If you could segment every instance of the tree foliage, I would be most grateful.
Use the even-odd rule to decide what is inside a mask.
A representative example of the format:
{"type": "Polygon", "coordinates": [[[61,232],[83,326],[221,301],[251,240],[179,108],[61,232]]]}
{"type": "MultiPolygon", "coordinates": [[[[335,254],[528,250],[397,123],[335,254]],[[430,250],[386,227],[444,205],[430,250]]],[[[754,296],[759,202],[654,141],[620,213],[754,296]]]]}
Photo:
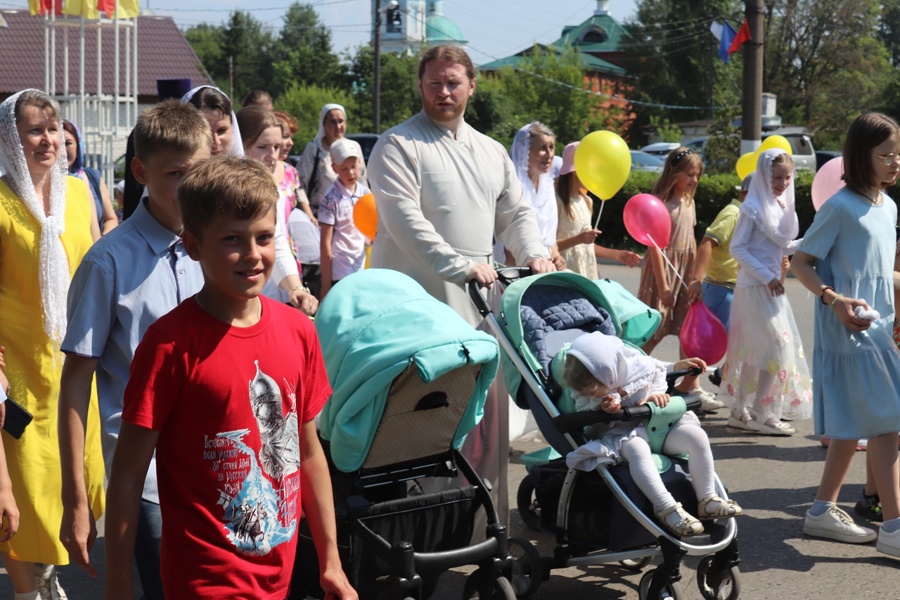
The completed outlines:
{"type": "Polygon", "coordinates": [[[766,56],[765,89],[777,95],[779,113],[788,122],[799,123],[819,132],[820,137],[841,135],[862,107],[871,107],[888,83],[890,67],[887,48],[877,37],[881,10],[878,2],[871,0],[776,0],[770,4],[766,19],[766,56]]]}
{"type": "Polygon", "coordinates": [[[717,87],[732,85],[734,79],[740,80],[740,63],[726,65],[717,59],[718,43],[710,32],[710,23],[715,19],[740,23],[739,14],[742,3],[732,0],[639,0],[634,20],[626,24],[633,40],[625,49],[626,57],[622,64],[634,78],[635,87],[630,96],[647,104],[641,107],[632,129],[636,131],[649,123],[651,117],[658,117],[676,123],[714,117],[713,106],[717,87]],[[673,107],[693,107],[683,109],[673,107]]]}

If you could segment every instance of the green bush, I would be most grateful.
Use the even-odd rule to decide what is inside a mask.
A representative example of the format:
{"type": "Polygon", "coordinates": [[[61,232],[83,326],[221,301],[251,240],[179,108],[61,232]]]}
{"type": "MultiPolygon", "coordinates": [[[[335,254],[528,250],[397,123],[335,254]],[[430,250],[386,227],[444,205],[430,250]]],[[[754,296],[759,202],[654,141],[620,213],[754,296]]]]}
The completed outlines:
{"type": "MultiPolygon", "coordinates": [[[[625,228],[622,216],[625,204],[634,195],[651,191],[658,177],[655,173],[633,171],[618,194],[605,203],[598,227],[602,232],[597,241],[602,245],[614,248],[624,248],[640,251],[644,248],[630,236],[625,228]]],[[[713,221],[720,210],[738,196],[738,188],[740,181],[735,173],[727,174],[705,175],[700,180],[695,196],[697,223],[695,230],[695,237],[699,243],[707,228],[713,221]]],[[[800,224],[800,237],[811,224],[815,213],[811,199],[811,186],[814,173],[807,171],[798,171],[795,180],[795,192],[796,208],[800,224]]],[[[601,203],[595,199],[593,221],[596,222],[601,203]]]]}

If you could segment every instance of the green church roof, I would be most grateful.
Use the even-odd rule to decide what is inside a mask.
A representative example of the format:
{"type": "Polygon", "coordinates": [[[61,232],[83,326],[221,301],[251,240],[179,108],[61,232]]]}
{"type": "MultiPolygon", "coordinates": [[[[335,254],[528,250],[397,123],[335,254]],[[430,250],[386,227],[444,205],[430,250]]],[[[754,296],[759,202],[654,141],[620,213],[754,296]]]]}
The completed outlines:
{"type": "Polygon", "coordinates": [[[565,27],[560,38],[550,45],[560,48],[567,46],[576,47],[580,52],[599,53],[608,53],[622,51],[624,45],[631,41],[632,37],[615,19],[608,14],[596,14],[579,25],[565,27]]]}
{"type": "MultiPolygon", "coordinates": [[[[579,58],[583,64],[589,71],[605,73],[621,76],[627,75],[627,71],[623,68],[617,65],[583,52],[579,52],[579,58]]],[[[517,68],[524,57],[532,53],[533,48],[529,48],[515,55],[493,61],[479,66],[479,71],[495,71],[507,66],[517,68]]],[[[559,47],[537,45],[543,50],[555,50],[559,47]]]]}
{"type": "Polygon", "coordinates": [[[436,14],[431,14],[426,19],[426,39],[429,44],[448,42],[461,43],[466,43],[460,28],[452,21],[442,15],[436,14]]]}
{"type": "MultiPolygon", "coordinates": [[[[593,15],[579,25],[564,27],[561,37],[547,46],[538,45],[543,48],[561,50],[571,46],[579,55],[586,68],[591,71],[626,77],[627,70],[610,62],[597,57],[596,54],[615,53],[623,51],[626,44],[633,38],[616,20],[607,13],[593,15]]],[[[515,55],[493,61],[478,68],[484,71],[494,71],[506,66],[517,67],[522,58],[533,52],[531,47],[515,55]]]]}

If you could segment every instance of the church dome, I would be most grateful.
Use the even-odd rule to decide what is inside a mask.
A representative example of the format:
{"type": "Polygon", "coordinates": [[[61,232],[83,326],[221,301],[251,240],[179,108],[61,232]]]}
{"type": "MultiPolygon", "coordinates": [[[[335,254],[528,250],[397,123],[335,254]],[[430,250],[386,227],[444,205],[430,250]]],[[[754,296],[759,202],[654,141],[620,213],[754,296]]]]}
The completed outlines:
{"type": "Polygon", "coordinates": [[[429,13],[426,19],[426,41],[430,46],[448,43],[455,44],[465,44],[466,42],[460,29],[454,22],[443,15],[442,4],[441,0],[437,0],[432,3],[429,13]]]}

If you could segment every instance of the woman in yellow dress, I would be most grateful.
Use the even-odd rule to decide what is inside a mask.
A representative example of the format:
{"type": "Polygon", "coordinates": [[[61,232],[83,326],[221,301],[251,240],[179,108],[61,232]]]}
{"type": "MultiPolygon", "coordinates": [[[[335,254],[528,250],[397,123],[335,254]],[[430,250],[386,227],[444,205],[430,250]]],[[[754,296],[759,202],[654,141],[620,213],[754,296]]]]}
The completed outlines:
{"type": "MultiPolygon", "coordinates": [[[[11,540],[0,544],[0,556],[18,598],[62,598],[53,566],[69,564],[68,554],[58,538],[62,514],[60,460],[57,436],[59,385],[63,360],[59,347],[66,330],[66,300],[70,278],[91,244],[88,190],[83,182],[68,176],[58,104],[38,90],[24,90],[0,103],[0,253],[0,343],[6,347],[4,371],[9,380],[9,394],[35,417],[18,440],[3,432],[2,441],[6,452],[13,489],[20,513],[19,531],[11,540]]],[[[99,518],[103,510],[103,465],[99,439],[99,416],[94,412],[87,425],[85,482],[95,517],[99,518]]],[[[95,394],[91,405],[96,412],[95,394]]]]}

